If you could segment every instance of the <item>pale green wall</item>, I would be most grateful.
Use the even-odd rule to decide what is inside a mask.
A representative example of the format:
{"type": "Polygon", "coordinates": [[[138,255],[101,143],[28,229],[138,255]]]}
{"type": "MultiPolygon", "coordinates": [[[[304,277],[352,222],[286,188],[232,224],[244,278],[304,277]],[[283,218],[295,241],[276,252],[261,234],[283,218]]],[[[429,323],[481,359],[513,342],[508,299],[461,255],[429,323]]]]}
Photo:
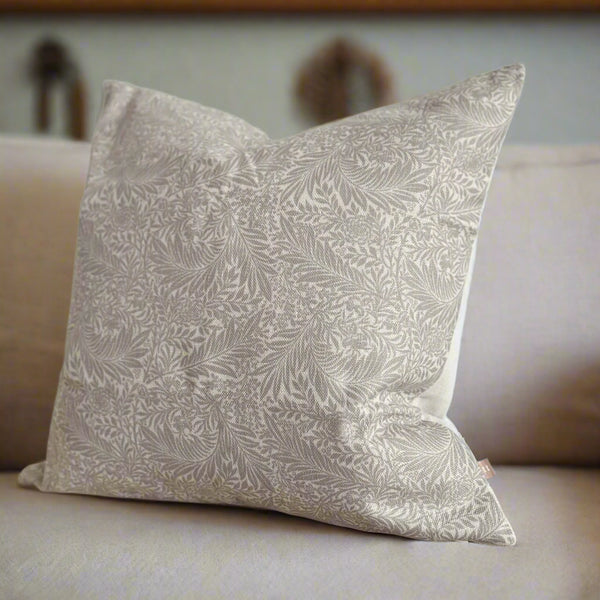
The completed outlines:
{"type": "Polygon", "coordinates": [[[528,71],[526,88],[510,134],[510,141],[570,143],[600,141],[600,15],[554,16],[421,17],[417,16],[301,17],[220,17],[195,15],[174,17],[53,17],[23,18],[0,16],[0,132],[32,132],[32,88],[26,72],[27,57],[34,42],[42,35],[51,34],[62,38],[70,47],[82,66],[90,88],[90,119],[97,113],[102,79],[120,79],[163,90],[238,114],[278,138],[295,132],[308,125],[296,112],[291,93],[297,65],[320,44],[337,35],[349,35],[385,57],[398,79],[400,96],[405,98],[429,91],[477,73],[518,61],[526,63],[528,71]]]}

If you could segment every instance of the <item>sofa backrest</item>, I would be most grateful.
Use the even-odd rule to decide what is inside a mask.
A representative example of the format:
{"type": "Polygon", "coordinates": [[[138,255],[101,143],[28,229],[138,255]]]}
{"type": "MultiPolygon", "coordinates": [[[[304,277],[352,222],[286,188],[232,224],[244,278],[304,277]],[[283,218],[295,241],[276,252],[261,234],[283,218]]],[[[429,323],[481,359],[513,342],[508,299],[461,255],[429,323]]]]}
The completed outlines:
{"type": "Polygon", "coordinates": [[[45,139],[0,138],[0,468],[18,468],[45,456],[50,419],[62,360],[70,295],[79,205],[87,172],[89,144],[45,139]]]}
{"type": "MultiPolygon", "coordinates": [[[[450,415],[476,454],[496,462],[600,464],[600,247],[600,146],[582,147],[506,147],[499,162],[484,215],[463,338],[457,385],[450,415]]],[[[18,468],[43,458],[64,345],[79,207],[87,170],[89,144],[43,139],[0,138],[0,468],[18,468]]]]}
{"type": "Polygon", "coordinates": [[[581,147],[507,147],[498,163],[483,218],[464,332],[457,384],[450,414],[477,456],[488,456],[498,463],[600,464],[600,146],[581,147]]]}

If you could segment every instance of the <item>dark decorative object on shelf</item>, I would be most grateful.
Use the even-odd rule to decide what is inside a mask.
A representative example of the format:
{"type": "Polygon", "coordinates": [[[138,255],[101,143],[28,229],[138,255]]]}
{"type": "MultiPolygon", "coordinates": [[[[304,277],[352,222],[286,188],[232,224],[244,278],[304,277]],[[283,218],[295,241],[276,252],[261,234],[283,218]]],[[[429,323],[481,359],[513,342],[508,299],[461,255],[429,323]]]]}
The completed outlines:
{"type": "Polygon", "coordinates": [[[304,112],[314,121],[322,123],[341,118],[396,101],[391,73],[381,58],[374,53],[365,49],[358,44],[340,37],[320,49],[302,66],[297,80],[296,93],[304,112]]]}
{"type": "Polygon", "coordinates": [[[37,86],[36,111],[36,127],[38,131],[44,132],[49,130],[51,118],[50,113],[50,92],[53,85],[60,84],[66,87],[67,107],[66,121],[68,125],[68,135],[74,139],[81,140],[85,138],[85,86],[77,66],[74,62],[63,44],[53,39],[44,39],[34,47],[32,62],[32,73],[37,86]]]}

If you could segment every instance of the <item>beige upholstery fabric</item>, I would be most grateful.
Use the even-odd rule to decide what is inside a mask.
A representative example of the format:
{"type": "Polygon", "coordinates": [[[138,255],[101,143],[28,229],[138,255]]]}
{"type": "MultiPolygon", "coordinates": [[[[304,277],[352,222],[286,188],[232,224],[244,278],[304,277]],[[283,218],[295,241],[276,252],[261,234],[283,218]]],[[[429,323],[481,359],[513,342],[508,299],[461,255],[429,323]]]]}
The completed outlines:
{"type": "Polygon", "coordinates": [[[511,147],[501,156],[491,188],[481,233],[465,325],[457,385],[450,415],[478,456],[489,456],[494,462],[588,464],[600,465],[600,146],[575,147],[511,147]]]}
{"type": "Polygon", "coordinates": [[[0,142],[0,469],[20,467],[45,455],[49,424],[63,355],[66,325],[70,295],[78,213],[89,157],[89,144],[35,139],[2,138],[0,142]]]}
{"type": "Polygon", "coordinates": [[[499,467],[493,482],[499,497],[520,536],[516,547],[506,548],[459,543],[422,542],[343,529],[276,513],[210,506],[144,502],[41,493],[17,487],[17,473],[0,474],[0,537],[3,549],[0,555],[0,597],[9,599],[43,598],[47,600],[124,598],[163,599],[167,598],[212,599],[426,600],[437,598],[448,600],[596,600],[600,595],[600,521],[598,517],[600,470],[520,467],[499,467]]]}

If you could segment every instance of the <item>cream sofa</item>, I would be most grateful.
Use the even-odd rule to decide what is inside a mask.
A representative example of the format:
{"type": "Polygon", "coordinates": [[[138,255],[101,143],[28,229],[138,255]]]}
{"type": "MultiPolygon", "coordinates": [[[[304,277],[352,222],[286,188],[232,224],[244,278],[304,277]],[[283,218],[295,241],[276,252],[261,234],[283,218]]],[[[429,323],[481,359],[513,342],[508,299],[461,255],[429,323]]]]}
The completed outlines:
{"type": "Polygon", "coordinates": [[[439,599],[599,599],[600,589],[600,146],[568,147],[506,147],[501,158],[485,212],[464,335],[457,389],[450,414],[477,456],[491,458],[498,473],[491,482],[518,536],[517,547],[495,547],[464,543],[423,542],[347,530],[281,514],[225,507],[156,503],[42,493],[17,487],[17,469],[43,458],[64,340],[79,202],[85,180],[89,145],[40,139],[0,138],[0,470],[0,599],[176,598],[439,599]]]}

